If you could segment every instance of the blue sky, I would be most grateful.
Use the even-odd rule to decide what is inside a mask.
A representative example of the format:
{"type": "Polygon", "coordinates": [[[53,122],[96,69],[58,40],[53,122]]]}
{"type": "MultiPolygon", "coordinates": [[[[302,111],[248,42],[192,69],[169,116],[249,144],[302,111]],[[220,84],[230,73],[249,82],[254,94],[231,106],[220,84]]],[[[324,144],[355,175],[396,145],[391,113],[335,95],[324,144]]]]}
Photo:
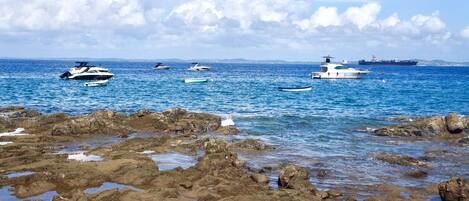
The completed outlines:
{"type": "Polygon", "coordinates": [[[55,58],[76,57],[147,59],[172,58],[193,59],[221,59],[225,58],[274,59],[312,61],[320,61],[322,55],[331,54],[341,59],[354,60],[371,57],[371,55],[389,59],[396,58],[443,59],[457,61],[469,61],[467,50],[469,46],[469,1],[461,0],[287,0],[161,0],[157,1],[145,0],[66,0],[60,1],[38,0],[0,0],[0,57],[55,58]]]}

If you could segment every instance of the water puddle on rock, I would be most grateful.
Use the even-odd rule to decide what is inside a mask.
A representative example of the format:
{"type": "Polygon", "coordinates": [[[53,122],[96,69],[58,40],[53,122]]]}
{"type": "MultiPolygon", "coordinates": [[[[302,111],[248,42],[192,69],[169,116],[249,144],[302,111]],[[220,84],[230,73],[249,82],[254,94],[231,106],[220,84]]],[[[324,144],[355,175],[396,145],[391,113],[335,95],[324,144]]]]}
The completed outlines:
{"type": "Polygon", "coordinates": [[[42,194],[35,196],[29,197],[23,200],[35,200],[52,201],[54,197],[55,196],[59,194],[55,191],[48,191],[50,192],[46,192],[42,194]]]}
{"type": "Polygon", "coordinates": [[[25,171],[23,172],[13,172],[6,175],[8,179],[16,178],[19,177],[31,175],[36,173],[29,171],[25,171]]]}
{"type": "Polygon", "coordinates": [[[74,154],[69,154],[68,157],[69,160],[75,160],[85,162],[101,161],[103,160],[101,156],[95,155],[91,155],[86,154],[83,152],[79,152],[74,154]]]}
{"type": "Polygon", "coordinates": [[[10,190],[11,186],[5,186],[1,188],[0,189],[0,200],[3,201],[11,201],[30,200],[36,200],[51,201],[55,195],[58,195],[56,191],[51,191],[43,193],[39,195],[28,197],[29,198],[20,199],[14,196],[12,192],[10,190]]]}
{"type": "Polygon", "coordinates": [[[154,154],[150,155],[151,159],[155,162],[161,172],[162,171],[171,170],[176,168],[179,167],[186,169],[190,167],[195,165],[197,162],[196,157],[194,156],[185,155],[180,153],[174,152],[169,152],[171,153],[154,154]]]}
{"type": "Polygon", "coordinates": [[[139,192],[143,192],[143,190],[132,186],[115,183],[109,182],[105,182],[99,187],[93,188],[89,188],[83,191],[88,194],[93,194],[108,190],[115,189],[120,189],[118,190],[124,189],[128,189],[139,192]]]}

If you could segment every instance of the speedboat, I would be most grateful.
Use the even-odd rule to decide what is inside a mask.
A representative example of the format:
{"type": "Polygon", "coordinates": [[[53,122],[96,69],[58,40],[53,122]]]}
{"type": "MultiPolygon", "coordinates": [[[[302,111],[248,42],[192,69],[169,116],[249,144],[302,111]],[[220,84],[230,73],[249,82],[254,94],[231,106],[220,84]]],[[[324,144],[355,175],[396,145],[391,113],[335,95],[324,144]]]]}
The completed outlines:
{"type": "Polygon", "coordinates": [[[166,70],[170,69],[170,66],[165,65],[162,63],[157,63],[154,68],[157,70],[166,70]]]}
{"type": "Polygon", "coordinates": [[[207,71],[211,69],[211,67],[202,65],[198,64],[200,63],[195,62],[191,64],[193,65],[191,66],[186,70],[193,71],[207,71]]]}
{"type": "Polygon", "coordinates": [[[290,92],[298,92],[311,91],[312,89],[311,85],[306,87],[279,87],[278,89],[279,91],[290,92]]]}
{"type": "Polygon", "coordinates": [[[325,62],[322,62],[320,68],[320,72],[313,72],[311,76],[312,76],[313,79],[357,79],[361,78],[365,75],[370,73],[370,71],[366,70],[361,70],[345,66],[345,65],[337,63],[331,63],[331,59],[334,57],[329,56],[325,56],[325,62]]]}
{"type": "Polygon", "coordinates": [[[88,65],[88,62],[76,62],[77,64],[68,71],[64,73],[59,77],[63,79],[85,80],[104,80],[109,79],[114,76],[114,74],[110,73],[108,69],[100,67],[97,67],[93,65],[88,65]]]}
{"type": "Polygon", "coordinates": [[[187,83],[197,83],[208,82],[209,79],[207,78],[188,78],[184,79],[184,82],[187,83]]]}
{"type": "Polygon", "coordinates": [[[106,86],[109,80],[101,80],[97,81],[89,82],[84,83],[84,86],[90,87],[105,86],[106,86]]]}

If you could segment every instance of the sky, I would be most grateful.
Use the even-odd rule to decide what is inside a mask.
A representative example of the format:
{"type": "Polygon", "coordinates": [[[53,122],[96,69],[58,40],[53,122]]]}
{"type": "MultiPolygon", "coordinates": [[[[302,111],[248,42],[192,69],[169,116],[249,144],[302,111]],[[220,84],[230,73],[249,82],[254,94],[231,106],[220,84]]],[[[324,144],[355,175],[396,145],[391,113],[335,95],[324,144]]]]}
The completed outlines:
{"type": "Polygon", "coordinates": [[[297,61],[320,61],[323,56],[329,54],[341,59],[352,60],[371,58],[372,54],[384,59],[441,59],[453,61],[469,61],[469,1],[465,0],[155,0],[0,0],[0,57],[31,58],[74,58],[78,57],[101,58],[156,59],[176,58],[185,59],[221,59],[240,58],[261,60],[266,59],[297,61]]]}

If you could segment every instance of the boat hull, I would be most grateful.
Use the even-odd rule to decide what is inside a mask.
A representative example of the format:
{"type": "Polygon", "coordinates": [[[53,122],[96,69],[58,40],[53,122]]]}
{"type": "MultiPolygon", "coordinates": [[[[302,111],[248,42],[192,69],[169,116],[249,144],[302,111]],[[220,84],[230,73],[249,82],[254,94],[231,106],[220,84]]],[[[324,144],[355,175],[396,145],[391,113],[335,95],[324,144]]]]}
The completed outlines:
{"type": "Polygon", "coordinates": [[[184,82],[187,83],[201,83],[208,82],[208,79],[185,79],[184,82]]]}
{"type": "Polygon", "coordinates": [[[324,72],[313,73],[312,76],[313,79],[360,79],[364,77],[364,76],[368,74],[368,72],[365,72],[365,71],[361,73],[354,73],[346,72],[348,73],[338,72],[334,72],[330,73],[324,72]]]}
{"type": "Polygon", "coordinates": [[[68,79],[75,80],[106,80],[111,78],[114,76],[111,74],[91,74],[89,75],[73,75],[68,77],[68,79]]]}
{"type": "Polygon", "coordinates": [[[278,89],[279,91],[290,92],[298,92],[311,91],[312,89],[312,87],[308,87],[296,88],[287,88],[279,87],[278,89]]]}

